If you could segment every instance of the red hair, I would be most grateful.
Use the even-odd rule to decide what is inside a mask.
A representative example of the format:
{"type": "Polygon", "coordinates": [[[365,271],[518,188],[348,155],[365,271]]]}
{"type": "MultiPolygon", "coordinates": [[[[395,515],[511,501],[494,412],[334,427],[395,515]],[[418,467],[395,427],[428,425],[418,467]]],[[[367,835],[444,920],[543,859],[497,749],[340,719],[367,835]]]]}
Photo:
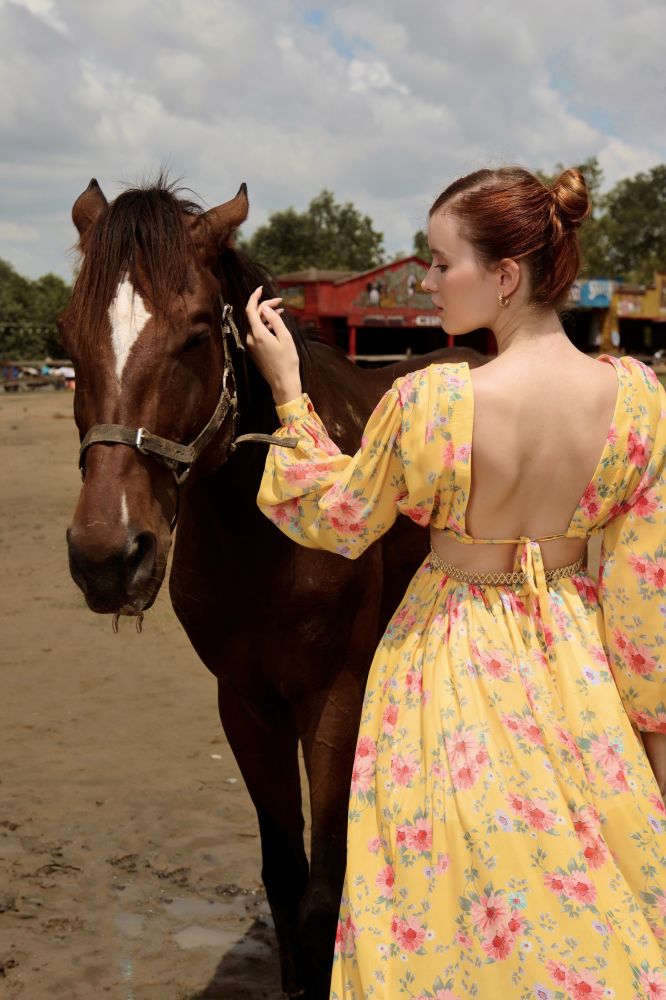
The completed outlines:
{"type": "Polygon", "coordinates": [[[495,265],[505,258],[524,259],[528,267],[531,282],[530,303],[555,307],[562,304],[580,269],[580,249],[576,231],[592,211],[585,179],[580,171],[574,168],[564,171],[549,189],[534,175],[521,167],[506,167],[495,170],[483,169],[456,180],[435,200],[429,216],[446,207],[459,219],[462,236],[471,243],[480,261],[487,266],[495,265]]]}

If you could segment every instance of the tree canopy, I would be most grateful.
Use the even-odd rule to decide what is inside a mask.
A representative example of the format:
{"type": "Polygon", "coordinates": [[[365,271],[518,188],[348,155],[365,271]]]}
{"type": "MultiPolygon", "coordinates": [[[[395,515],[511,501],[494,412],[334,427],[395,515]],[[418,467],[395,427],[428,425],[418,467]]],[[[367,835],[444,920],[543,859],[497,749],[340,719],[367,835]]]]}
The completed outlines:
{"type": "Polygon", "coordinates": [[[312,267],[356,271],[367,270],[382,263],[384,253],[382,233],[376,231],[369,216],[361,214],[352,203],[338,204],[332,192],[325,189],[312,199],[307,209],[299,213],[293,207],[273,213],[266,224],[259,227],[248,240],[241,242],[242,249],[267,267],[275,275],[312,267]]]}
{"type": "Polygon", "coordinates": [[[51,273],[34,280],[19,275],[9,263],[0,258],[0,358],[39,358],[49,355],[56,356],[62,353],[57,337],[56,319],[69,300],[71,289],[63,279],[51,273]]]}

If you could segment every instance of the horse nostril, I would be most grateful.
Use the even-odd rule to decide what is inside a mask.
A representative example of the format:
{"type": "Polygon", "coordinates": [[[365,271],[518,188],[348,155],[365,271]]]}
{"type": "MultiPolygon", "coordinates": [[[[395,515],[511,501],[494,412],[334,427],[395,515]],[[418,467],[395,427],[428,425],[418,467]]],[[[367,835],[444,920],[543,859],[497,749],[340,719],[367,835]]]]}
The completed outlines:
{"type": "Polygon", "coordinates": [[[128,549],[125,562],[128,591],[138,589],[150,579],[154,572],[156,552],[156,538],[152,532],[141,532],[134,537],[128,549]]]}

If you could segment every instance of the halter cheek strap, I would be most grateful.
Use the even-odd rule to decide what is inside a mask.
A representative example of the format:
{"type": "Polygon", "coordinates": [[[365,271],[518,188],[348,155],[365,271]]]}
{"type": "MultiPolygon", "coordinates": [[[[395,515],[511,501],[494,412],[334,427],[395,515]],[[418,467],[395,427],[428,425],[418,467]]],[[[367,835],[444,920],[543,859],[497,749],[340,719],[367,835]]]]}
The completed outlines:
{"type": "MultiPolygon", "coordinates": [[[[224,365],[221,393],[214,411],[206,425],[190,444],[184,444],[153,434],[144,427],[133,428],[118,424],[96,424],[88,431],[82,440],[79,455],[79,467],[85,480],[85,456],[88,448],[97,443],[120,444],[134,448],[169,468],[179,486],[186,480],[193,465],[215,436],[230,412],[234,429],[238,416],[238,401],[232,355],[229,340],[233,338],[236,349],[244,355],[245,349],[232,315],[232,306],[221,299],[221,330],[224,355],[224,365]]],[[[243,435],[235,438],[232,431],[232,440],[228,454],[232,454],[238,444],[249,442],[279,443],[281,447],[295,448],[298,442],[297,438],[280,438],[260,433],[243,435]]]]}

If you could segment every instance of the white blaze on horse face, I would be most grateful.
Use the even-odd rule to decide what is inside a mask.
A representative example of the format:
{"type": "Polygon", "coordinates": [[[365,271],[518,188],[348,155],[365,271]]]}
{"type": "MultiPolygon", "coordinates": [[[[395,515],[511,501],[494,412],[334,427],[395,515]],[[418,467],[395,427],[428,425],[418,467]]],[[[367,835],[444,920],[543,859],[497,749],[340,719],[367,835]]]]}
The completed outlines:
{"type": "Polygon", "coordinates": [[[109,308],[108,314],[112,330],[112,342],[115,355],[115,372],[119,383],[121,380],[123,371],[128,359],[131,349],[151,316],[146,309],[142,298],[134,289],[126,274],[124,278],[119,284],[115,296],[109,308]]]}
{"type": "Polygon", "coordinates": [[[129,521],[129,515],[126,495],[123,491],[121,498],[121,521],[124,527],[127,528],[129,521]]]}

